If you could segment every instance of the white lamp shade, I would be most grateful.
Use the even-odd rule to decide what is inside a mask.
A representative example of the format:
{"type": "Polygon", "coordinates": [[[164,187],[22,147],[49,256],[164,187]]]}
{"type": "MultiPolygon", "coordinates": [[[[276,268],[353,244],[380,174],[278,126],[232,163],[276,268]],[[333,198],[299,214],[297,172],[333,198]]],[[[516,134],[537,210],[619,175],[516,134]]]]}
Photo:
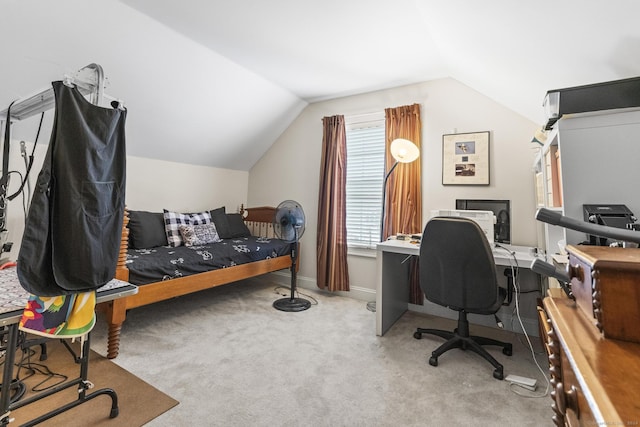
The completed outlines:
{"type": "Polygon", "coordinates": [[[390,151],[394,159],[402,163],[410,163],[416,160],[420,155],[419,149],[415,144],[408,140],[400,138],[393,140],[390,146],[390,151]]]}

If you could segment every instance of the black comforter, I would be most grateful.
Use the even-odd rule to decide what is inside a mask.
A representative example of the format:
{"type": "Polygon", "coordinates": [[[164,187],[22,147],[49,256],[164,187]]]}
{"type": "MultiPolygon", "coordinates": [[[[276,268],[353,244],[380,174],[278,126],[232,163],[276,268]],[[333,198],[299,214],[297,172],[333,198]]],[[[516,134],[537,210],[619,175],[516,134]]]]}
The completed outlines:
{"type": "Polygon", "coordinates": [[[129,282],[134,284],[139,285],[182,277],[213,270],[276,257],[290,254],[290,244],[281,240],[254,236],[230,239],[224,239],[220,242],[199,246],[158,247],[147,249],[129,249],[127,256],[127,266],[129,270],[129,282]]]}

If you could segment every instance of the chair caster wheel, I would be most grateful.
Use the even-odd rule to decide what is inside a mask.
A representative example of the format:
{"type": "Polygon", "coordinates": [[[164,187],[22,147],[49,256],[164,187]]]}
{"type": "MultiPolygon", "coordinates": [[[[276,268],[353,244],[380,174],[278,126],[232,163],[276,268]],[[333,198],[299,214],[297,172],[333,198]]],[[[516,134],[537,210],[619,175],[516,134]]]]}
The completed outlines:
{"type": "Polygon", "coordinates": [[[493,375],[494,378],[499,380],[503,380],[504,379],[503,370],[502,368],[498,368],[494,370],[493,375]]]}
{"type": "Polygon", "coordinates": [[[511,356],[512,356],[513,352],[511,343],[510,345],[509,343],[508,345],[504,347],[502,351],[504,355],[511,356]]]}
{"type": "Polygon", "coordinates": [[[414,338],[416,339],[420,339],[422,338],[422,334],[419,332],[415,332],[413,335],[414,338]]]}
{"type": "Polygon", "coordinates": [[[432,367],[433,366],[437,367],[438,365],[438,361],[437,357],[432,356],[431,358],[430,356],[429,363],[432,367]]]}

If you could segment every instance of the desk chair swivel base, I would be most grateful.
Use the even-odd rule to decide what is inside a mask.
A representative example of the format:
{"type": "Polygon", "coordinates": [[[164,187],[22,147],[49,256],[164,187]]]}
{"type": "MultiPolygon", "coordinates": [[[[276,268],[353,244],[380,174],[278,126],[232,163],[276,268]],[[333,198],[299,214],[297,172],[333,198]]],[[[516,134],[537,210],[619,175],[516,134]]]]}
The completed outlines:
{"type": "Polygon", "coordinates": [[[447,341],[434,351],[433,351],[428,363],[433,366],[438,366],[438,358],[450,349],[459,348],[463,350],[470,350],[476,353],[491,363],[495,369],[493,373],[493,377],[499,380],[504,380],[503,365],[496,361],[482,346],[485,345],[494,345],[502,347],[503,355],[512,356],[512,344],[485,337],[473,336],[469,336],[469,324],[467,318],[467,313],[463,311],[459,311],[458,327],[453,332],[442,330],[418,328],[413,335],[415,339],[421,339],[423,334],[432,334],[447,339],[447,341]]]}

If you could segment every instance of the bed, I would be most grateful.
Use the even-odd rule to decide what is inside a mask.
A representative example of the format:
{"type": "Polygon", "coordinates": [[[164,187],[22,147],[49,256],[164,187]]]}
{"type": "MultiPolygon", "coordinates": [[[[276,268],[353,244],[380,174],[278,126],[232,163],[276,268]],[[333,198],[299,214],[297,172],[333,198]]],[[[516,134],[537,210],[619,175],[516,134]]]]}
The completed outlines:
{"type": "Polygon", "coordinates": [[[239,216],[250,235],[224,238],[219,242],[203,245],[197,244],[189,247],[181,245],[176,247],[160,246],[144,248],[149,243],[136,246],[131,244],[129,223],[133,212],[125,210],[119,254],[115,278],[140,286],[137,294],[99,305],[99,309],[104,313],[108,326],[107,358],[113,359],[117,357],[120,345],[120,333],[128,310],[172,298],[280,270],[291,268],[290,244],[275,238],[272,224],[276,209],[272,207],[245,208],[241,207],[239,214],[231,214],[235,219],[239,216]]]}

